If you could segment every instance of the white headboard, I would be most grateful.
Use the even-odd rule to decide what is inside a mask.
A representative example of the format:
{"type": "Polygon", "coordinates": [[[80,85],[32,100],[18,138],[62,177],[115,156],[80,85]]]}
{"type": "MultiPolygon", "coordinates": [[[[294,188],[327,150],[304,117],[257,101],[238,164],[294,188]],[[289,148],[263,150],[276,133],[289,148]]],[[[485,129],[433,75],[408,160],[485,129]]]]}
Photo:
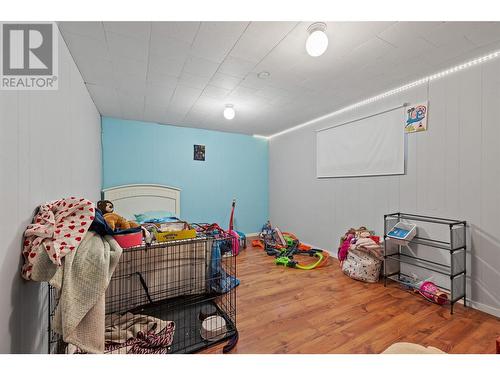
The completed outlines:
{"type": "Polygon", "coordinates": [[[113,202],[115,212],[128,219],[134,219],[134,214],[141,213],[148,211],[170,211],[174,213],[176,217],[180,217],[180,189],[162,185],[150,184],[132,184],[130,185],[125,185],[104,189],[102,192],[103,199],[113,202]]]}

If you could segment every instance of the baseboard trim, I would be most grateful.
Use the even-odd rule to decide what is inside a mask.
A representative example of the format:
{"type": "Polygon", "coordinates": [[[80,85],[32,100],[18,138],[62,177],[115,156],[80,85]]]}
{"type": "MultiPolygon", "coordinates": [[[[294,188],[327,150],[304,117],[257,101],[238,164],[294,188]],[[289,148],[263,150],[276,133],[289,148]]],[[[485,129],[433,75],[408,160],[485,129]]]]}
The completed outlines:
{"type": "MultiPolygon", "coordinates": [[[[495,307],[484,304],[479,302],[472,301],[468,299],[467,300],[467,306],[486,313],[497,317],[500,317],[500,309],[495,307]]],[[[457,302],[463,305],[463,300],[461,300],[457,302]]]]}
{"type": "Polygon", "coordinates": [[[314,245],[309,243],[301,242],[302,243],[305,245],[312,247],[312,248],[317,249],[328,252],[331,257],[337,258],[337,254],[332,251],[327,249],[323,249],[322,247],[314,245]]]}
{"type": "MultiPolygon", "coordinates": [[[[500,308],[495,307],[482,303],[474,301],[467,299],[467,306],[472,308],[486,313],[497,317],[500,317],[500,308]]],[[[322,249],[321,247],[313,245],[314,244],[304,243],[304,244],[321,250],[326,251],[333,257],[337,259],[337,252],[336,252],[330,250],[322,249]]],[[[463,304],[463,300],[460,300],[456,302],[462,304],[463,304]]]]}

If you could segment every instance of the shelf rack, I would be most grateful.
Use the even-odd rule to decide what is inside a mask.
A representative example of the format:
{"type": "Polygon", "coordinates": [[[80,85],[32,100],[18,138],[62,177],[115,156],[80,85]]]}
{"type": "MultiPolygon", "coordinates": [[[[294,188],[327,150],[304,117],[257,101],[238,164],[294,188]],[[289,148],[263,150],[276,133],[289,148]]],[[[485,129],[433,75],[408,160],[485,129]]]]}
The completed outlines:
{"type": "Polygon", "coordinates": [[[386,281],[391,280],[411,288],[402,276],[409,277],[401,271],[401,264],[406,264],[449,277],[451,287],[436,286],[450,294],[449,302],[451,315],[453,312],[453,307],[456,302],[462,299],[465,307],[466,305],[466,221],[397,212],[384,215],[384,286],[388,286],[386,281]],[[448,227],[448,240],[441,240],[419,236],[417,224],[417,235],[405,244],[393,239],[387,235],[394,225],[400,221],[428,223],[432,225],[443,225],[448,227]],[[443,263],[408,253],[403,250],[413,244],[437,249],[437,251],[444,251],[449,258],[449,262],[443,263]]]}

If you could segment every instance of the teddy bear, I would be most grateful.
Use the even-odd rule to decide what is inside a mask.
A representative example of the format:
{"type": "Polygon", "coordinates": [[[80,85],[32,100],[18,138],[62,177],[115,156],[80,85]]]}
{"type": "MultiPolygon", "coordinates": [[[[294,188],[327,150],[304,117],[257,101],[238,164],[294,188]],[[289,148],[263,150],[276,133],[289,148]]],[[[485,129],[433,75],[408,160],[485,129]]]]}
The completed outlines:
{"type": "Polygon", "coordinates": [[[124,230],[140,226],[136,222],[127,220],[123,217],[114,212],[114,206],[112,202],[108,200],[102,200],[97,203],[97,207],[103,214],[105,220],[109,226],[113,231],[118,230],[124,230]]]}

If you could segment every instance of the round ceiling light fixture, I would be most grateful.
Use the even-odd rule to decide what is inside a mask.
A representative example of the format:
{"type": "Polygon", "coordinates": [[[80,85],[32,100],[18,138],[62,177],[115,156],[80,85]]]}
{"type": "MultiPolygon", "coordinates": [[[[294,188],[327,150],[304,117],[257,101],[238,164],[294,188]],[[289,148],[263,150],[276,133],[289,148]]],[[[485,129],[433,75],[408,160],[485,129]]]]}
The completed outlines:
{"type": "Polygon", "coordinates": [[[315,57],[321,56],[326,50],[328,46],[328,38],[325,32],[327,27],[325,23],[319,22],[309,25],[308,31],[309,35],[306,42],[306,50],[309,55],[315,57]]]}
{"type": "Polygon", "coordinates": [[[266,71],[262,71],[258,73],[257,76],[260,79],[266,79],[270,77],[270,72],[266,71]]]}
{"type": "Polygon", "coordinates": [[[232,104],[226,104],[225,108],[223,112],[224,118],[228,120],[232,120],[235,116],[235,112],[234,107],[232,104]]]}

